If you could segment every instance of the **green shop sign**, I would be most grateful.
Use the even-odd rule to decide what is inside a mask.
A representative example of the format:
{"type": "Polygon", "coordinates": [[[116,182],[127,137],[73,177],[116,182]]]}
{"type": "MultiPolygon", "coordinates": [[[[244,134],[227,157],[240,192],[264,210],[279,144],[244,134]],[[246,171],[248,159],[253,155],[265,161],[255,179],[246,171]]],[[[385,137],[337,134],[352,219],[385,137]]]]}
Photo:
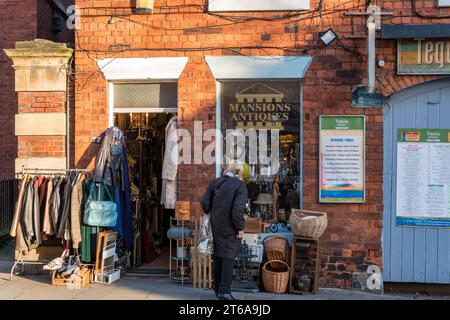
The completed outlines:
{"type": "Polygon", "coordinates": [[[398,142],[411,142],[409,143],[418,142],[437,142],[446,143],[450,142],[450,129],[414,129],[402,128],[398,130],[398,142]]]}
{"type": "Polygon", "coordinates": [[[352,116],[351,117],[345,116],[322,116],[320,122],[320,129],[323,130],[364,130],[364,117],[352,116]]]}
{"type": "Polygon", "coordinates": [[[429,39],[421,38],[417,38],[413,39],[398,39],[398,74],[426,74],[430,75],[437,74],[450,74],[450,38],[429,39]]]}

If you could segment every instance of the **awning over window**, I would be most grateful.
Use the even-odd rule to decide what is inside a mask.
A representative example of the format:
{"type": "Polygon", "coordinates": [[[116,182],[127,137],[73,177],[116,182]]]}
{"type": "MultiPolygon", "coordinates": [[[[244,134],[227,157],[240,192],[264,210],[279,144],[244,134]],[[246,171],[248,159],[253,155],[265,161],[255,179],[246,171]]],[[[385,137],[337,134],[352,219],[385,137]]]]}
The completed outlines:
{"type": "Polygon", "coordinates": [[[238,80],[241,79],[299,79],[304,78],[306,72],[313,58],[306,56],[221,56],[207,56],[206,60],[215,78],[219,80],[232,79],[238,80]]]}
{"type": "Polygon", "coordinates": [[[166,57],[162,58],[112,58],[99,60],[97,63],[102,72],[107,80],[149,80],[153,79],[160,80],[177,80],[180,76],[186,65],[189,59],[188,57],[166,57]]]}
{"type": "Polygon", "coordinates": [[[382,39],[423,38],[429,38],[450,37],[450,24],[431,24],[429,25],[382,25],[381,32],[381,37],[382,39]]]}

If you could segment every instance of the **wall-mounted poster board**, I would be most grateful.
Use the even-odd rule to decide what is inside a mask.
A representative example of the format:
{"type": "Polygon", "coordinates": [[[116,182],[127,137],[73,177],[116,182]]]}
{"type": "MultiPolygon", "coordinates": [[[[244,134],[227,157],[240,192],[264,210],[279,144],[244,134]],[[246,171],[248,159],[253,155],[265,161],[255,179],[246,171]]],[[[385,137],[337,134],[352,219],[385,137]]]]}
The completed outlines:
{"type": "Polygon", "coordinates": [[[319,151],[319,202],[324,203],[365,203],[365,116],[320,116],[319,151]]]}
{"type": "Polygon", "coordinates": [[[398,226],[405,227],[415,227],[450,228],[450,129],[398,129],[397,138],[397,168],[396,221],[398,226]]]}

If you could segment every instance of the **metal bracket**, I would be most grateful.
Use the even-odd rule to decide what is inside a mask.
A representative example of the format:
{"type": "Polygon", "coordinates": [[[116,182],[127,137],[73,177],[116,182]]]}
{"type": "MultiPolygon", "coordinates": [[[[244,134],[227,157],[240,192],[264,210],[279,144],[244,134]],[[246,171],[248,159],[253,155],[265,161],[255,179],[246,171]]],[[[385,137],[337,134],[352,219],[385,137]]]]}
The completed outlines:
{"type": "Polygon", "coordinates": [[[395,14],[393,12],[381,11],[380,7],[376,5],[369,5],[366,11],[367,12],[346,12],[345,15],[350,16],[368,16],[367,23],[371,22],[375,22],[376,26],[376,30],[381,30],[381,16],[391,16],[395,14]]]}

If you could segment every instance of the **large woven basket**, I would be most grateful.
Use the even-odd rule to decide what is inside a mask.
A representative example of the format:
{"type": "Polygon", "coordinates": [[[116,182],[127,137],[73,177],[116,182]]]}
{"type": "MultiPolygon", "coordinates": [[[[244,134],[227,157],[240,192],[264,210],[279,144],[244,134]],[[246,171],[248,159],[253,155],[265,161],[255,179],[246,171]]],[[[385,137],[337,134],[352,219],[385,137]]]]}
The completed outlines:
{"type": "Polygon", "coordinates": [[[289,281],[290,269],[289,265],[285,262],[280,260],[272,260],[274,261],[269,261],[264,264],[262,270],[262,278],[265,291],[271,293],[286,293],[289,281]]]}
{"type": "Polygon", "coordinates": [[[281,236],[270,236],[263,241],[264,249],[264,251],[269,261],[270,260],[280,260],[287,261],[288,250],[289,246],[288,245],[288,241],[285,237],[281,236]]]}
{"type": "Polygon", "coordinates": [[[297,209],[292,209],[290,217],[290,221],[292,230],[295,235],[317,239],[320,238],[326,229],[328,224],[327,215],[325,212],[321,212],[309,211],[297,209]]]}

